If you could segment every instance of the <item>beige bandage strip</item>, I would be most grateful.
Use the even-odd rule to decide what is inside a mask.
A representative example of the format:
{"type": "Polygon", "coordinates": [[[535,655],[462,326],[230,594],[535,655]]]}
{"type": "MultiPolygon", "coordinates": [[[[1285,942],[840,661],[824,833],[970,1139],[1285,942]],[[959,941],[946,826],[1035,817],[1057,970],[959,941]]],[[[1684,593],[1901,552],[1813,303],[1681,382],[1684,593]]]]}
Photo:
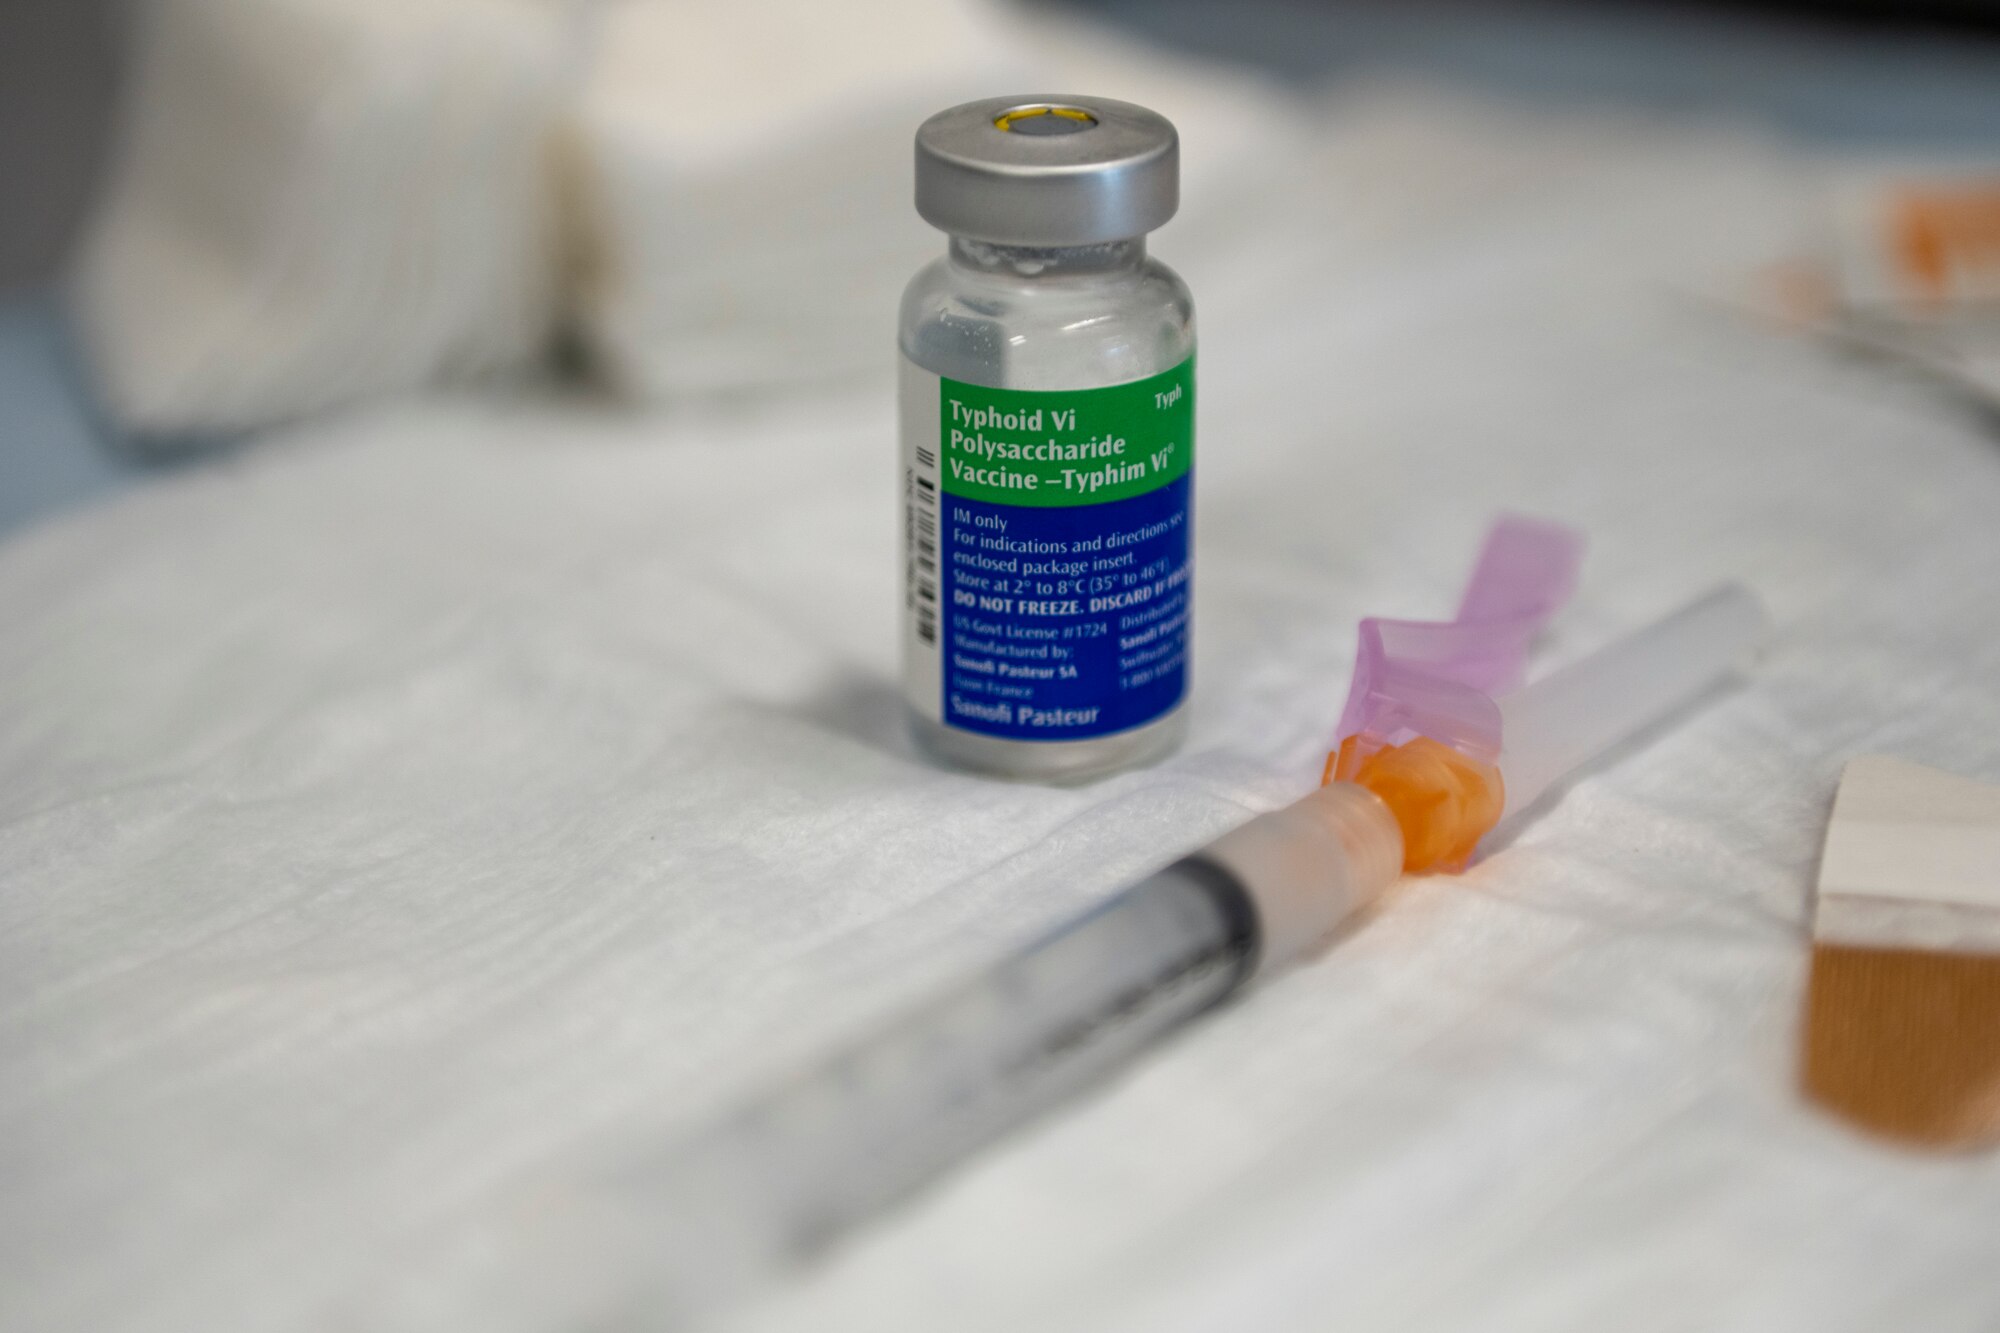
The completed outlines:
{"type": "Polygon", "coordinates": [[[1900,760],[1870,755],[1849,762],[1837,796],[1820,869],[1811,974],[1804,1016],[1802,1079],[1806,1095],[1865,1129],[1904,1142],[1936,1148],[1971,1148],[2000,1139],[2000,789],[1900,760]]]}

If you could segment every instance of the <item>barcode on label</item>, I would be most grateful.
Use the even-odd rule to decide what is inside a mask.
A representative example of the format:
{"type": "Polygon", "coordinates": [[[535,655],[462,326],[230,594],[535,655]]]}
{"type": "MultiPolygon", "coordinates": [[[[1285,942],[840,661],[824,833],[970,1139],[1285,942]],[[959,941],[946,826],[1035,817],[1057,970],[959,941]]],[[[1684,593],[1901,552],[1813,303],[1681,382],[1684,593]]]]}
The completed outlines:
{"type": "Polygon", "coordinates": [[[935,470],[935,453],[919,447],[916,451],[919,467],[911,471],[906,481],[907,504],[906,517],[909,607],[914,617],[916,634],[924,644],[935,645],[938,635],[938,492],[935,477],[926,473],[935,470]]]}

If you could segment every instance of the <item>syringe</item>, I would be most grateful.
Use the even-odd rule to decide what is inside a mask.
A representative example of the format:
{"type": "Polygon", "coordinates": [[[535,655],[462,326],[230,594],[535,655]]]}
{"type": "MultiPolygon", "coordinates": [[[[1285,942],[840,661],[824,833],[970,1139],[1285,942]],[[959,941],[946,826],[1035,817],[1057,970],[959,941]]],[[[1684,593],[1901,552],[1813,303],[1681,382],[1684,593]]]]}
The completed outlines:
{"type": "Polygon", "coordinates": [[[1316,950],[1343,921],[1375,900],[1402,872],[1461,864],[1484,835],[1600,754],[1675,712],[1740,665],[1767,629],[1762,605],[1742,587],[1728,586],[1532,686],[1495,699],[1503,733],[1498,755],[1483,759],[1425,737],[1345,749],[1339,776],[1292,805],[1261,816],[1115,896],[1098,909],[854,1046],[775,1088],[666,1154],[621,1157],[596,1173],[592,1189],[541,1201],[540,1232],[560,1245],[561,1259],[542,1245],[536,1299],[561,1298],[562,1319],[631,1317],[651,1326],[680,1327],[814,1253],[848,1226],[923,1183],[964,1156],[1099,1078],[1236,991],[1316,950]],[[635,1270],[653,1274],[643,1290],[620,1284],[635,1270]]]}

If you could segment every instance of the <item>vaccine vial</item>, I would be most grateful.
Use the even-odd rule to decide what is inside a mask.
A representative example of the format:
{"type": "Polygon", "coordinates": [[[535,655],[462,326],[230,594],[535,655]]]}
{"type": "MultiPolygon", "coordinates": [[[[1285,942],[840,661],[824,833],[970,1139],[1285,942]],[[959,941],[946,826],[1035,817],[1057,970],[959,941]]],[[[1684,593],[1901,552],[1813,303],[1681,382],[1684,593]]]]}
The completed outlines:
{"type": "Polygon", "coordinates": [[[1179,277],[1147,254],[1146,237],[1178,208],[1178,139],[1172,123],[1143,107],[1098,97],[988,98],[929,118],[916,133],[916,209],[948,237],[946,253],[916,274],[902,300],[900,418],[904,536],[904,680],[912,727],[920,745],[942,762],[999,776],[1072,782],[1154,760],[1174,748],[1184,731],[1191,607],[1195,336],[1192,298],[1179,277]]]}

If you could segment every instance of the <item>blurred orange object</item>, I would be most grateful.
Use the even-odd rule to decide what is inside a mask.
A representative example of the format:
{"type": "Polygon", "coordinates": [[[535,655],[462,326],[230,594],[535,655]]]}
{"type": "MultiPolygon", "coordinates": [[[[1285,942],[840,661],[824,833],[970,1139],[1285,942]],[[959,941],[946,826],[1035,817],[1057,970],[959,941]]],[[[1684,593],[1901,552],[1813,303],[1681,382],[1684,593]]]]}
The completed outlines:
{"type": "Polygon", "coordinates": [[[1886,240],[1902,281],[1924,300],[1941,305],[1956,298],[1989,296],[2000,292],[2000,181],[1976,181],[1956,185],[1908,187],[1891,197],[1886,240]]]}
{"type": "Polygon", "coordinates": [[[1821,856],[1813,923],[1814,938],[1802,1031],[1801,1084],[1806,1096],[1862,1129],[1902,1143],[1945,1151],[2000,1143],[2000,873],[1993,854],[2000,848],[2000,787],[1889,756],[1860,756],[1849,762],[1842,775],[1821,856]]]}
{"type": "Polygon", "coordinates": [[[1871,948],[1820,943],[1813,948],[1804,1025],[1802,1080],[1807,1096],[1873,1133],[1902,1142],[1939,1149],[1976,1148],[2000,1136],[2000,957],[1921,949],[1871,948]]]}

